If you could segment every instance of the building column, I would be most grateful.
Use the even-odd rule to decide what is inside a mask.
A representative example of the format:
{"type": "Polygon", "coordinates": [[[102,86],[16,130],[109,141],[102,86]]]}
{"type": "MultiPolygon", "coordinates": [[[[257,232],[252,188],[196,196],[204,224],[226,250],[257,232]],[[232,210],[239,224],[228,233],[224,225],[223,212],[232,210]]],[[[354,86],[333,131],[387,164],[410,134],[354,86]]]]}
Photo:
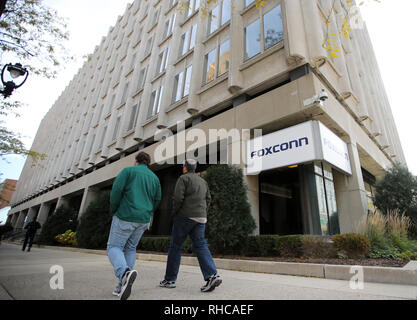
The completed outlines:
{"type": "Polygon", "coordinates": [[[353,143],[348,143],[348,148],[352,172],[351,176],[338,173],[334,174],[334,179],[338,212],[339,216],[340,232],[342,233],[357,232],[357,229],[362,219],[367,213],[368,207],[365,188],[361,168],[357,145],[353,143]]]}
{"type": "Polygon", "coordinates": [[[98,195],[100,190],[97,188],[92,187],[88,187],[86,188],[85,188],[83,196],[78,215],[78,219],[80,219],[85,210],[86,210],[91,203],[92,202],[96,199],[98,195]]]}
{"type": "Polygon", "coordinates": [[[42,203],[40,208],[39,211],[37,222],[38,221],[42,227],[47,220],[51,205],[46,203],[42,203]]]}
{"type": "Polygon", "coordinates": [[[38,212],[35,207],[31,207],[31,209],[30,207],[28,213],[27,218],[28,216],[27,222],[31,222],[36,216],[38,212]]]}
{"type": "Polygon", "coordinates": [[[15,227],[15,229],[22,229],[24,225],[24,221],[26,216],[26,212],[25,211],[21,211],[18,217],[15,227]]]}

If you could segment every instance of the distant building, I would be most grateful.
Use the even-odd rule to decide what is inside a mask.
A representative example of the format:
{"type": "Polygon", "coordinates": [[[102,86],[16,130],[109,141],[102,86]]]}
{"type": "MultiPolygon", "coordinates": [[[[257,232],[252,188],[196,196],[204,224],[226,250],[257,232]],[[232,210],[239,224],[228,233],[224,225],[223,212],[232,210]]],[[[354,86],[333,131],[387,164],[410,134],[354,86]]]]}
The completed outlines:
{"type": "Polygon", "coordinates": [[[10,206],[12,198],[13,195],[16,189],[17,180],[9,179],[5,179],[5,181],[0,184],[0,210],[6,207],[10,206]]]}
{"type": "MultiPolygon", "coordinates": [[[[28,157],[12,201],[11,220],[15,228],[21,228],[26,218],[38,217],[41,223],[60,205],[70,205],[81,213],[102,189],[110,189],[113,181],[122,168],[133,165],[135,156],[139,150],[147,151],[153,158],[152,168],[160,178],[163,191],[161,206],[155,214],[151,234],[165,235],[170,233],[170,214],[172,190],[181,171],[180,166],[167,163],[161,166],[155,158],[159,147],[168,142],[174,152],[166,158],[179,163],[186,152],[176,142],[187,139],[186,146],[206,153],[196,155],[200,161],[221,157],[223,150],[230,161],[236,144],[246,146],[240,157],[257,165],[257,170],[241,162],[236,163],[245,170],[252,215],[256,221],[258,234],[328,234],[354,231],[357,224],[372,205],[371,198],[374,184],[395,161],[406,164],[402,148],[366,26],[353,28],[350,40],[338,32],[345,26],[343,12],[335,11],[330,15],[329,30],[338,49],[337,58],[323,46],[326,38],[326,20],[332,1],[320,0],[268,0],[258,9],[254,0],[235,0],[233,10],[228,0],[211,1],[211,14],[205,16],[199,9],[200,0],[190,0],[188,10],[174,0],[135,0],[126,10],[68,85],[41,122],[32,149],[48,155],[47,159],[36,167],[28,157]],[[194,128],[208,135],[210,129],[247,131],[236,137],[216,137],[217,152],[210,148],[213,144],[193,141],[194,128]],[[154,133],[168,128],[172,134],[161,142],[154,133]],[[256,137],[255,129],[262,129],[262,142],[256,137]]],[[[198,167],[205,171],[209,163],[198,167]]]]}

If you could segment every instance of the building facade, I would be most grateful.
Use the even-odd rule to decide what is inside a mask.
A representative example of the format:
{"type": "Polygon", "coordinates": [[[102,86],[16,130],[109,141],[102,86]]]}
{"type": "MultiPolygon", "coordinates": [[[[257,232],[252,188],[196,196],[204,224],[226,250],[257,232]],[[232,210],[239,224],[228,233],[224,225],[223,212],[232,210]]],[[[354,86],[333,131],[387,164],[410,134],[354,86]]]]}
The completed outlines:
{"type": "MultiPolygon", "coordinates": [[[[372,186],[394,162],[406,162],[366,26],[354,28],[347,38],[340,32],[345,26],[344,0],[331,12],[331,0],[267,0],[262,7],[252,0],[222,0],[210,3],[209,10],[200,10],[200,0],[190,0],[187,6],[176,0],[135,0],[118,19],[42,120],[31,149],[47,155],[47,159],[35,164],[27,160],[15,191],[9,218],[16,229],[22,228],[24,221],[36,216],[42,224],[59,205],[71,205],[81,213],[101,190],[110,189],[113,181],[122,168],[134,164],[134,157],[140,149],[153,157],[152,168],[160,178],[163,190],[163,201],[155,215],[152,234],[169,234],[170,197],[181,167],[176,164],[193,150],[207,151],[197,155],[200,161],[225,157],[227,162],[238,165],[244,170],[252,213],[257,225],[256,233],[271,234],[309,233],[314,234],[328,234],[354,231],[358,222],[371,207],[372,186]],[[306,128],[311,124],[311,141],[328,131],[315,146],[309,158],[292,157],[292,150],[308,144],[291,136],[287,142],[282,137],[295,128],[306,128]],[[250,144],[256,140],[257,129],[261,129],[266,142],[270,133],[277,143],[253,151],[250,144]],[[334,140],[329,149],[345,158],[349,171],[324,155],[325,144],[334,140]],[[196,131],[208,136],[213,128],[228,133],[237,130],[242,134],[219,134],[209,141],[193,137],[196,131]],[[249,172],[247,162],[261,156],[269,159],[269,166],[262,162],[258,172],[249,172]],[[332,43],[338,52],[337,57],[325,45],[329,34],[333,34],[332,43]],[[237,162],[232,151],[237,145],[244,146],[237,162]],[[286,155],[288,161],[283,165],[277,157],[286,155]],[[343,152],[336,152],[339,144],[343,152]]],[[[210,164],[199,166],[203,171],[210,164]]]]}

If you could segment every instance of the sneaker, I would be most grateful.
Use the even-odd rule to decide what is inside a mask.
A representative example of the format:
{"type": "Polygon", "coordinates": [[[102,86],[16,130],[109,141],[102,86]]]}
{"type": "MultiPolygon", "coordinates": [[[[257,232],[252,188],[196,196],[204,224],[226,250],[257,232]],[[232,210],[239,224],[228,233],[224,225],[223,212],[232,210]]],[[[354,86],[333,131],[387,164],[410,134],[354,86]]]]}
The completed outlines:
{"type": "Polygon", "coordinates": [[[168,281],[164,279],[165,280],[161,281],[159,286],[161,287],[170,288],[175,288],[176,286],[174,281],[168,281]]]}
{"type": "Polygon", "coordinates": [[[118,286],[113,290],[112,295],[119,297],[121,292],[121,288],[118,286]]]}
{"type": "Polygon", "coordinates": [[[129,297],[131,293],[131,289],[132,285],[135,280],[137,276],[137,272],[136,270],[132,270],[132,271],[129,270],[125,272],[125,274],[122,279],[122,285],[120,295],[120,299],[123,300],[127,300],[129,297]]]}
{"type": "Polygon", "coordinates": [[[210,292],[212,291],[222,283],[222,280],[220,276],[216,274],[215,274],[208,279],[206,283],[201,289],[202,292],[210,292]]]}

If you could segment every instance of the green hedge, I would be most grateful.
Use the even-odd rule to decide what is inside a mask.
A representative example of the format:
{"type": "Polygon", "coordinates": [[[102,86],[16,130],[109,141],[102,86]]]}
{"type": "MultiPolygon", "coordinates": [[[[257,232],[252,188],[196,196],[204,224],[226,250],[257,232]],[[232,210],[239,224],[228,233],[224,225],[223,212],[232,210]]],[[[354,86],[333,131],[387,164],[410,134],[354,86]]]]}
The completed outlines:
{"type": "MultiPolygon", "coordinates": [[[[139,243],[137,248],[138,250],[149,251],[160,252],[167,253],[169,249],[171,237],[142,237],[139,243]]],[[[185,253],[191,253],[193,252],[191,239],[187,238],[183,245],[183,247],[182,251],[185,253]]]]}

